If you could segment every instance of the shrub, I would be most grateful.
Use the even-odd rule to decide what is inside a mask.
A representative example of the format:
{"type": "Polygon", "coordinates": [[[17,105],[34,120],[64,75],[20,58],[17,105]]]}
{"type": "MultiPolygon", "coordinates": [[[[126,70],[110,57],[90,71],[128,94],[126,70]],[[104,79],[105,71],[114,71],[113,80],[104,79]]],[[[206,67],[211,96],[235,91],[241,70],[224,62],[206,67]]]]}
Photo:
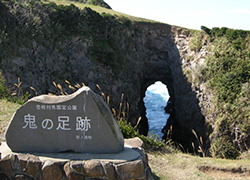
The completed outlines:
{"type": "Polygon", "coordinates": [[[126,138],[131,138],[138,137],[139,135],[138,130],[137,132],[133,126],[132,128],[132,125],[125,120],[120,120],[119,119],[118,124],[125,139],[126,138]]]}
{"type": "Polygon", "coordinates": [[[160,140],[159,137],[152,132],[147,135],[149,136],[140,135],[138,131],[138,130],[125,120],[124,119],[120,119],[118,122],[118,124],[125,139],[126,138],[131,138],[138,137],[143,141],[145,146],[147,150],[159,150],[164,148],[165,146],[166,148],[166,143],[160,140]]]}
{"type": "Polygon", "coordinates": [[[225,35],[228,28],[226,27],[222,27],[220,30],[220,34],[218,35],[222,36],[225,35]]]}
{"type": "Polygon", "coordinates": [[[219,137],[213,144],[213,146],[211,148],[211,152],[212,156],[220,158],[232,159],[236,159],[240,154],[237,148],[233,145],[231,141],[226,138],[228,137],[219,137]]]}
{"type": "Polygon", "coordinates": [[[222,27],[222,28],[215,27],[211,29],[208,28],[204,26],[201,26],[201,29],[207,33],[209,35],[214,37],[218,37],[227,36],[225,37],[229,40],[235,40],[239,38],[245,39],[248,35],[250,32],[250,31],[238,30],[230,29],[226,27],[222,27]]]}
{"type": "Polygon", "coordinates": [[[198,32],[194,34],[194,35],[190,40],[189,46],[191,50],[195,51],[199,51],[202,47],[201,35],[202,34],[198,32]]]}
{"type": "Polygon", "coordinates": [[[249,54],[248,49],[243,49],[232,45],[240,40],[236,40],[232,42],[224,38],[221,41],[214,43],[215,47],[214,48],[214,54],[207,57],[207,66],[204,71],[205,73],[205,78],[209,81],[211,86],[216,92],[221,102],[226,102],[233,103],[241,90],[241,83],[245,83],[249,80],[250,76],[249,68],[250,68],[249,58],[249,54]]]}
{"type": "Polygon", "coordinates": [[[227,28],[226,35],[227,39],[232,40],[234,40],[238,38],[238,34],[236,30],[228,29],[227,28]]]}
{"type": "Polygon", "coordinates": [[[207,33],[209,35],[211,35],[211,30],[205,26],[201,26],[201,29],[207,33]]]}
{"type": "Polygon", "coordinates": [[[203,71],[204,78],[212,90],[215,97],[218,109],[216,110],[217,116],[215,120],[215,129],[212,136],[216,139],[212,145],[213,155],[224,158],[237,158],[239,151],[242,152],[249,148],[247,145],[247,134],[249,134],[250,125],[249,112],[250,101],[248,95],[249,90],[250,74],[249,44],[250,44],[248,32],[245,31],[233,30],[225,28],[219,30],[224,34],[222,37],[214,37],[212,54],[207,56],[207,65],[203,71]],[[223,118],[223,124],[218,122],[223,118]]]}
{"type": "Polygon", "coordinates": [[[18,104],[23,104],[28,100],[31,95],[27,92],[23,94],[22,92],[22,88],[21,86],[22,82],[20,82],[20,78],[18,78],[18,82],[19,83],[15,84],[16,88],[14,91],[10,91],[5,85],[5,80],[0,71],[0,99],[6,99],[11,102],[20,103],[18,104]]]}

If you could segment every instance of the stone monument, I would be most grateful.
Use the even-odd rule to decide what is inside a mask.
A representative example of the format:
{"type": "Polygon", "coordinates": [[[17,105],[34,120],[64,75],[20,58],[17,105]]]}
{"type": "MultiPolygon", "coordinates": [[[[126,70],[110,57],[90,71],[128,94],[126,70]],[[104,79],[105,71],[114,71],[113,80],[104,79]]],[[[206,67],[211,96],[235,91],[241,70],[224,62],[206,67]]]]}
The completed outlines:
{"type": "Polygon", "coordinates": [[[123,136],[116,121],[112,115],[107,105],[102,98],[87,87],[83,87],[76,92],[70,95],[64,96],[55,96],[43,95],[33,98],[17,110],[14,114],[5,133],[6,141],[0,145],[0,152],[2,156],[0,159],[0,179],[10,180],[10,179],[45,180],[79,180],[92,179],[127,180],[138,179],[149,180],[154,179],[147,161],[147,157],[142,148],[143,144],[139,138],[127,141],[130,143],[124,145],[124,141],[123,136]],[[132,144],[140,144],[135,146],[132,144]]]}
{"type": "Polygon", "coordinates": [[[13,152],[69,152],[92,153],[116,153],[122,151],[124,146],[124,139],[117,123],[106,104],[101,97],[85,86],[80,89],[71,95],[61,96],[42,95],[33,98],[16,111],[10,122],[5,135],[7,144],[13,152]]]}

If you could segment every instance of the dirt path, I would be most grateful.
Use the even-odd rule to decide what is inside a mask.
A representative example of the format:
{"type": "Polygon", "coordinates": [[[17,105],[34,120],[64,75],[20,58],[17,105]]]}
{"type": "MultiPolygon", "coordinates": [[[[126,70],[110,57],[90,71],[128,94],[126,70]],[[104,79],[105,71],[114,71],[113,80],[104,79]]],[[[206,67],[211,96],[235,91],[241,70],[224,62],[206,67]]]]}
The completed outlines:
{"type": "Polygon", "coordinates": [[[207,157],[203,158],[198,156],[194,156],[189,154],[185,154],[177,152],[178,153],[148,153],[149,164],[153,172],[162,180],[222,180],[250,180],[250,159],[235,160],[221,159],[207,157]]]}
{"type": "Polygon", "coordinates": [[[198,167],[199,170],[213,177],[217,178],[234,179],[240,180],[241,179],[250,179],[250,170],[248,170],[245,168],[238,167],[238,168],[227,169],[223,168],[219,168],[208,166],[202,166],[198,167]]]}

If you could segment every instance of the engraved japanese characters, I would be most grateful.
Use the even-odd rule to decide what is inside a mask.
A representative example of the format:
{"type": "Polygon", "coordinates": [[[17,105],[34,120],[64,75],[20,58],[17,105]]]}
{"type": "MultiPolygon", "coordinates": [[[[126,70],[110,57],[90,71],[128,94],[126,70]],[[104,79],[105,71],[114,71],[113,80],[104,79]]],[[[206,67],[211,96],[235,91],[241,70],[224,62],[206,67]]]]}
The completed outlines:
{"type": "Polygon", "coordinates": [[[56,96],[42,95],[33,98],[20,108],[16,112],[13,116],[5,135],[7,144],[13,151],[20,152],[62,152],[69,151],[87,153],[114,153],[122,151],[124,146],[124,140],[118,125],[116,121],[113,117],[108,107],[101,97],[87,87],[83,87],[76,92],[70,95],[64,96],[56,96]]]}

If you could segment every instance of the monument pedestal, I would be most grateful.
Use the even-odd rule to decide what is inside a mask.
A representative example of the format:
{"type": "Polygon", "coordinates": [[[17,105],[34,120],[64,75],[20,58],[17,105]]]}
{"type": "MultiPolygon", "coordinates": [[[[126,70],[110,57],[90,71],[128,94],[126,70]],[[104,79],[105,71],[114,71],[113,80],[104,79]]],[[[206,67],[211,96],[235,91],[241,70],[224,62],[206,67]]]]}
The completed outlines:
{"type": "Polygon", "coordinates": [[[70,152],[60,153],[15,153],[10,150],[6,143],[2,143],[0,150],[2,159],[0,161],[0,179],[7,180],[15,179],[30,180],[70,180],[101,179],[117,180],[142,179],[153,179],[150,168],[147,161],[147,156],[141,148],[125,145],[124,150],[118,153],[110,154],[97,154],[75,153],[70,152]]]}

